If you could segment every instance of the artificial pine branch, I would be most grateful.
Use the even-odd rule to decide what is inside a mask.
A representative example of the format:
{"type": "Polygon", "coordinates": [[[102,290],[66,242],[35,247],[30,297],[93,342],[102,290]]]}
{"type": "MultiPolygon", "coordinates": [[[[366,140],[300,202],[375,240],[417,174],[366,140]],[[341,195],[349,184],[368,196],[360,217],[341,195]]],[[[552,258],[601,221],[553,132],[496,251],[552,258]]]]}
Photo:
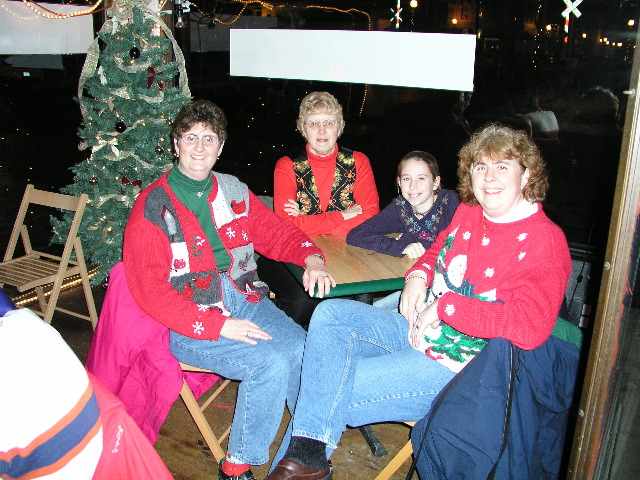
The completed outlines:
{"type": "MultiPolygon", "coordinates": [[[[74,183],[60,189],[65,193],[75,195],[87,193],[90,199],[82,221],[80,236],[87,261],[93,266],[102,266],[91,282],[98,285],[105,279],[111,269],[122,257],[123,232],[132,206],[139,192],[170,168],[173,159],[170,134],[171,122],[181,107],[191,99],[182,54],[165,24],[156,14],[146,8],[146,0],[117,0],[108,11],[108,18],[88,52],[79,85],[77,100],[83,113],[83,120],[78,132],[81,142],[78,148],[91,154],[88,159],[70,168],[74,173],[74,183]]],[[[67,215],[61,220],[51,218],[54,231],[54,242],[63,243],[71,221],[67,215]]]]}

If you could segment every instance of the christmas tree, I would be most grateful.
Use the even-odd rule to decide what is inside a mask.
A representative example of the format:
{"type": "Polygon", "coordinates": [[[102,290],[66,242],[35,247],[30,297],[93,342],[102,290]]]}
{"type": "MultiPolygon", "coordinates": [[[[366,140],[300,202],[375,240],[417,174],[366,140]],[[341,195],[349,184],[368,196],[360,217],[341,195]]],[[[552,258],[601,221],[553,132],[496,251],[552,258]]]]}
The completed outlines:
{"type": "MultiPolygon", "coordinates": [[[[108,12],[108,18],[88,52],[79,83],[78,99],[84,118],[79,129],[80,150],[90,149],[90,158],[70,168],[74,173],[74,183],[62,188],[63,193],[75,195],[87,192],[89,200],[81,225],[80,236],[87,262],[94,266],[101,266],[91,282],[99,284],[108,274],[114,264],[121,260],[123,233],[132,205],[139,192],[171,167],[172,153],[170,132],[171,122],[181,107],[190,100],[182,53],[165,24],[156,14],[146,8],[146,0],[117,0],[108,12]]],[[[71,217],[64,217],[61,221],[53,218],[54,242],[64,242],[59,233],[68,231],[71,217]]]]}

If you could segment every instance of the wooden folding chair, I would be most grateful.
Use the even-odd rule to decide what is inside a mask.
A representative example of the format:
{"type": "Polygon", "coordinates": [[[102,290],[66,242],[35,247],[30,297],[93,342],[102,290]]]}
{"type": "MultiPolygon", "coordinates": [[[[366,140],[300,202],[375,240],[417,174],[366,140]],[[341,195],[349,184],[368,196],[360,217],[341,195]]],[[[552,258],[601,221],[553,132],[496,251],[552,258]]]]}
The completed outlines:
{"type": "Polygon", "coordinates": [[[55,310],[90,321],[94,330],[98,319],[78,232],[83,214],[88,198],[85,193],[78,197],[35,189],[33,185],[28,184],[9,240],[6,252],[0,267],[0,286],[6,284],[16,288],[20,293],[35,288],[39,309],[31,308],[35,313],[42,317],[46,323],[50,324],[55,310]],[[30,205],[36,205],[75,212],[61,257],[33,249],[25,221],[30,205]],[[82,284],[88,311],[88,315],[57,307],[57,303],[64,280],[73,276],[79,276],[82,284]],[[14,258],[15,252],[19,236],[21,240],[26,254],[14,258]],[[45,287],[51,284],[51,289],[45,296],[45,287]],[[75,252],[75,260],[70,259],[75,252]]]}
{"type": "MultiPolygon", "coordinates": [[[[180,394],[180,395],[189,413],[194,421],[204,440],[218,463],[224,458],[225,453],[220,444],[229,436],[231,428],[231,423],[221,435],[217,436],[213,431],[210,424],[203,413],[228,385],[232,380],[221,378],[222,382],[205,401],[202,405],[198,403],[185,379],[180,394]]],[[[203,369],[180,363],[180,366],[183,371],[209,373],[216,373],[209,370],[203,369]]]]}
{"type": "MultiPolygon", "coordinates": [[[[412,447],[411,440],[408,440],[404,446],[401,449],[375,478],[374,480],[386,480],[390,479],[399,468],[403,465],[406,460],[410,458],[413,452],[412,447]]],[[[404,422],[407,426],[412,427],[416,422],[404,422]]]]}

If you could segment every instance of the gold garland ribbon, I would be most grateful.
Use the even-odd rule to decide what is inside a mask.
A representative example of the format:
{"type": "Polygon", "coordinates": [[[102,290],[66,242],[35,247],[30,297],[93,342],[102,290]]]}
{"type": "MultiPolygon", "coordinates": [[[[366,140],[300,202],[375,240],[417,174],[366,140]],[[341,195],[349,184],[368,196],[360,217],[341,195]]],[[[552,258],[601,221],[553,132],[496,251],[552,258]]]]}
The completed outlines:
{"type": "MultiPolygon", "coordinates": [[[[107,19],[101,28],[100,32],[111,30],[112,34],[116,32],[119,24],[131,21],[133,14],[133,7],[138,7],[157,24],[159,25],[162,31],[171,42],[175,58],[178,65],[179,76],[178,81],[184,96],[188,97],[192,96],[189,89],[184,56],[171,31],[164,21],[154,12],[147,8],[147,0],[116,0],[107,10],[107,19]]],[[[98,67],[100,51],[98,41],[100,37],[97,36],[89,47],[78,85],[78,97],[83,118],[87,118],[88,114],[87,110],[82,101],[85,83],[90,78],[94,76],[98,67]]]]}

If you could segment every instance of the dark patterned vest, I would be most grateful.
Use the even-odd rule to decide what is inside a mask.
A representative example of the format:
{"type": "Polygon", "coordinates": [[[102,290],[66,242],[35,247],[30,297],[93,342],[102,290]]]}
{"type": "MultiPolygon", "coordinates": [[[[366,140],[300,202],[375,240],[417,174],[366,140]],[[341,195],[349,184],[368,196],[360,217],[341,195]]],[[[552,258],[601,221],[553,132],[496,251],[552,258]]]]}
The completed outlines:
{"type": "MultiPolygon", "coordinates": [[[[343,211],[356,204],[354,196],[354,186],[356,175],[356,167],[353,151],[339,146],[336,162],[336,166],[329,204],[326,212],[343,211]]],[[[312,171],[310,163],[305,152],[293,161],[293,168],[296,176],[297,190],[296,198],[302,215],[311,215],[323,213],[320,207],[320,202],[315,178],[312,171]]]]}

